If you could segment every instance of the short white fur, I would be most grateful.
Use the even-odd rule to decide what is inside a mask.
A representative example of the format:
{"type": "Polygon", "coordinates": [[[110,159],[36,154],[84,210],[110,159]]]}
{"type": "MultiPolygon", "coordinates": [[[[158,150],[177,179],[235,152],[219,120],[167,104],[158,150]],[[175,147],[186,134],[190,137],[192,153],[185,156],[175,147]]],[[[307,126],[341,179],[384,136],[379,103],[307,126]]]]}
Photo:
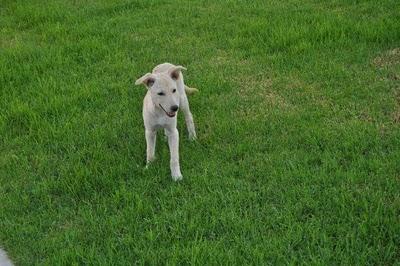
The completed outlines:
{"type": "Polygon", "coordinates": [[[179,159],[179,133],[177,129],[177,113],[176,106],[183,112],[190,139],[192,140],[196,139],[196,133],[192,115],[190,111],[188,99],[185,91],[188,87],[184,85],[182,70],[186,70],[186,68],[168,63],[164,63],[156,66],[152,72],[144,75],[135,82],[136,86],[142,84],[146,86],[148,90],[143,103],[143,115],[145,130],[145,135],[147,147],[146,154],[147,165],[155,159],[156,133],[158,129],[163,128],[168,139],[170,154],[170,162],[171,176],[175,182],[183,178],[180,168],[179,159]]]}
{"type": "Polygon", "coordinates": [[[13,264],[9,258],[8,257],[6,252],[0,248],[0,266],[13,266],[13,264]]]}

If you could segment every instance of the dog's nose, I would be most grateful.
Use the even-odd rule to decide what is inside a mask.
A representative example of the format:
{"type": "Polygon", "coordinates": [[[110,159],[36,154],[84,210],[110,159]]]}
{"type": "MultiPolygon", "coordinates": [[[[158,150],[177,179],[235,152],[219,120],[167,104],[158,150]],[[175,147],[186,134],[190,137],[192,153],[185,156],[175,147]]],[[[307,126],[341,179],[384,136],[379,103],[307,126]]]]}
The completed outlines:
{"type": "Polygon", "coordinates": [[[179,108],[180,107],[176,105],[172,105],[174,106],[171,106],[170,110],[171,108],[171,111],[176,112],[179,108]]]}

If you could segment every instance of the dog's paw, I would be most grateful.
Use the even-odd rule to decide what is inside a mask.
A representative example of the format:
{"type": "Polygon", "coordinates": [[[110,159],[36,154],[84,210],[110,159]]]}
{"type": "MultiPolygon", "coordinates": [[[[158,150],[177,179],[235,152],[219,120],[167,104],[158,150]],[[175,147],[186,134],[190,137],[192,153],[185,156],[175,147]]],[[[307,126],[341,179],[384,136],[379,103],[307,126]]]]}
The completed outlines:
{"type": "Polygon", "coordinates": [[[172,178],[174,181],[179,181],[183,179],[183,176],[181,175],[173,175],[172,178]]]}
{"type": "Polygon", "coordinates": [[[153,161],[147,161],[145,166],[145,170],[149,169],[149,167],[151,167],[153,161]]]}
{"type": "Polygon", "coordinates": [[[197,140],[197,136],[195,132],[189,132],[189,140],[193,141],[197,140]]]}
{"type": "Polygon", "coordinates": [[[153,157],[147,157],[146,161],[146,165],[148,165],[154,162],[156,158],[154,157],[156,156],[151,156],[153,157]]]}

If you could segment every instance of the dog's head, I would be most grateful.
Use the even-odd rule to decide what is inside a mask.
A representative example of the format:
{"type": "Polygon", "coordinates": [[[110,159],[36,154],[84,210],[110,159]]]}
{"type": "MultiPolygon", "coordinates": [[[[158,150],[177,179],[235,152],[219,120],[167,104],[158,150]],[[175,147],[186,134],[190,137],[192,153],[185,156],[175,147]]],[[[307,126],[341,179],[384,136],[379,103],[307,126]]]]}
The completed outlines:
{"type": "Polygon", "coordinates": [[[174,117],[179,109],[179,105],[180,93],[177,87],[177,82],[176,82],[179,78],[181,70],[186,70],[186,68],[179,66],[175,66],[167,72],[163,73],[147,73],[140,78],[136,80],[135,85],[139,85],[144,84],[148,89],[150,93],[152,100],[156,107],[162,109],[168,117],[174,117]]]}

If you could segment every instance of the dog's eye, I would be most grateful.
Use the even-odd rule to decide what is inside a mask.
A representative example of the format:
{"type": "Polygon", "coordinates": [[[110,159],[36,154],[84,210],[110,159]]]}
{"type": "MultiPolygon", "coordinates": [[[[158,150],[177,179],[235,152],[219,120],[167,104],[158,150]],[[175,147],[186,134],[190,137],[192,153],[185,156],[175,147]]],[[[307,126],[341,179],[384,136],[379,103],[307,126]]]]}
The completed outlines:
{"type": "Polygon", "coordinates": [[[166,94],[163,92],[159,92],[158,95],[163,96],[166,94]]]}
{"type": "Polygon", "coordinates": [[[176,91],[176,89],[172,89],[174,90],[171,92],[175,93],[176,91]]]}

